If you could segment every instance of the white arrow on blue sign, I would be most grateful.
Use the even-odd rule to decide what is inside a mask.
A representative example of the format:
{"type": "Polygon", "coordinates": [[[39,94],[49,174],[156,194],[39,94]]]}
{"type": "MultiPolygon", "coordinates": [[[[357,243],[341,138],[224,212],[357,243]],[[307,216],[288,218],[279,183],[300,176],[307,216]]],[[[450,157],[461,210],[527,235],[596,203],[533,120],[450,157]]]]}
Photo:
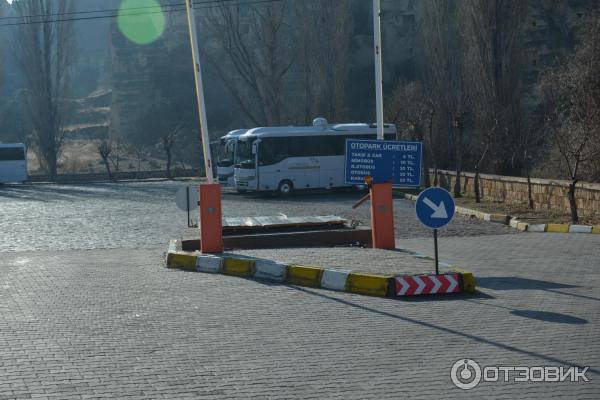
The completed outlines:
{"type": "Polygon", "coordinates": [[[416,204],[416,214],[422,224],[431,229],[438,229],[448,224],[453,218],[455,211],[455,203],[450,193],[444,189],[436,187],[426,189],[419,194],[416,204]]]}

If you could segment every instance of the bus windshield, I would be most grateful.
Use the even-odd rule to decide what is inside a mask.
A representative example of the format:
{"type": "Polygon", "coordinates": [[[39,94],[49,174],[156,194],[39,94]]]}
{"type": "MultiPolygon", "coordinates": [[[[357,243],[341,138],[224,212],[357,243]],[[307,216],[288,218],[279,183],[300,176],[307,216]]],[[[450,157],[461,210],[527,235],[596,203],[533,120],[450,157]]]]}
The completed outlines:
{"type": "Polygon", "coordinates": [[[234,154],[236,139],[221,139],[219,144],[218,155],[218,162],[217,166],[222,167],[229,167],[233,165],[234,161],[234,154]]]}
{"type": "Polygon", "coordinates": [[[253,167],[255,163],[255,157],[252,151],[254,141],[250,139],[241,139],[237,142],[237,146],[235,154],[235,164],[243,168],[253,167]]]}

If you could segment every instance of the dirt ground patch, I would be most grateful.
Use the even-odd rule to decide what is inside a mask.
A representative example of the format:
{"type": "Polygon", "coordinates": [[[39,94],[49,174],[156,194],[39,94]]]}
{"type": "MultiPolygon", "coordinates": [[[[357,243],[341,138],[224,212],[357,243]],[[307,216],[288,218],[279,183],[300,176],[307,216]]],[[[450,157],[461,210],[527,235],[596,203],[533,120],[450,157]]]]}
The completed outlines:
{"type": "MultiPolygon", "coordinates": [[[[571,223],[570,213],[560,210],[552,210],[540,209],[532,210],[528,208],[526,203],[518,204],[510,204],[485,200],[482,200],[481,203],[476,203],[474,198],[467,197],[455,199],[456,205],[491,214],[504,214],[509,215],[525,222],[536,224],[553,223],[571,223]]],[[[579,224],[590,225],[600,225],[600,214],[593,215],[579,216],[579,224]]]]}

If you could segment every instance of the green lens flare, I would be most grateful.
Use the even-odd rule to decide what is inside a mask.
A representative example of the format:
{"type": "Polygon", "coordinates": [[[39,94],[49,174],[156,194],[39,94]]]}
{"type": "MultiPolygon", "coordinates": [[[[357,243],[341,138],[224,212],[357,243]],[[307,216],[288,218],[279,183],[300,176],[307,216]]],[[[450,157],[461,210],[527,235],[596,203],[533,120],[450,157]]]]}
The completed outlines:
{"type": "Polygon", "coordinates": [[[132,42],[139,45],[145,45],[154,42],[160,38],[165,30],[166,22],[165,16],[159,3],[155,0],[123,0],[118,15],[118,26],[123,35],[132,42]]]}

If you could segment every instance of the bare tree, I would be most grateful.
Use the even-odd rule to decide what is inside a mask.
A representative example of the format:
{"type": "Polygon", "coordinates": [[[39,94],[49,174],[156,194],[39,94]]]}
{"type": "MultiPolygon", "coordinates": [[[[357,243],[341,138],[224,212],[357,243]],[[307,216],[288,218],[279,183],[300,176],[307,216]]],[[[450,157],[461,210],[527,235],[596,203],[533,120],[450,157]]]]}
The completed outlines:
{"type": "Polygon", "coordinates": [[[140,144],[141,145],[133,146],[135,145],[130,146],[131,151],[135,154],[136,159],[137,163],[137,169],[138,175],[141,171],[141,165],[143,161],[147,160],[147,158],[149,154],[149,150],[147,146],[140,144]]]}
{"type": "Polygon", "coordinates": [[[481,140],[478,144],[478,148],[481,149],[481,155],[476,161],[474,167],[475,174],[474,179],[474,192],[476,204],[481,202],[480,179],[480,175],[481,167],[486,158],[491,150],[491,146],[492,138],[494,134],[498,124],[494,124],[492,128],[488,132],[486,136],[481,138],[481,140]]]}
{"type": "Polygon", "coordinates": [[[170,179],[172,178],[171,168],[172,164],[174,148],[176,144],[180,134],[183,128],[183,124],[180,123],[170,131],[160,138],[160,144],[166,156],[166,170],[167,178],[170,179]]]}
{"type": "Polygon", "coordinates": [[[58,160],[65,136],[63,126],[67,110],[66,99],[69,93],[70,73],[76,53],[73,23],[66,21],[55,22],[51,19],[32,18],[27,16],[55,14],[61,15],[73,11],[73,3],[69,0],[56,1],[48,0],[21,0],[13,4],[17,12],[28,23],[19,25],[16,29],[15,44],[16,59],[28,86],[28,115],[34,130],[40,161],[53,179],[56,177],[58,160]]]}
{"type": "Polygon", "coordinates": [[[521,132],[521,117],[520,104],[523,56],[523,31],[527,8],[526,2],[518,0],[487,0],[485,1],[463,1],[459,8],[463,41],[465,63],[464,68],[466,88],[473,103],[477,104],[477,112],[472,113],[474,129],[483,136],[480,141],[486,144],[482,148],[495,164],[498,173],[519,173],[522,150],[519,148],[521,132]]]}
{"type": "Polygon", "coordinates": [[[289,46],[290,33],[286,32],[287,25],[285,19],[288,11],[286,2],[268,4],[236,6],[228,5],[211,9],[207,12],[203,24],[209,31],[210,37],[214,38],[216,46],[208,46],[206,53],[208,59],[214,66],[221,79],[247,119],[254,125],[279,125],[288,118],[283,103],[285,80],[294,62],[294,55],[289,46]]]}
{"type": "Polygon", "coordinates": [[[435,112],[434,128],[438,133],[434,139],[437,143],[436,148],[447,148],[446,158],[453,161],[456,172],[454,191],[456,197],[461,197],[461,178],[463,154],[465,150],[468,136],[471,130],[467,128],[465,121],[470,109],[469,97],[465,85],[465,79],[464,60],[462,56],[462,15],[459,10],[463,2],[451,0],[424,0],[417,5],[422,8],[419,14],[423,16],[419,24],[419,35],[422,41],[421,60],[424,79],[427,83],[427,89],[433,102],[432,108],[435,112]],[[447,146],[442,145],[443,139],[447,140],[447,146]]]}
{"type": "Polygon", "coordinates": [[[431,126],[433,115],[433,103],[426,93],[422,84],[416,81],[400,81],[392,96],[386,103],[386,120],[395,123],[398,129],[398,134],[399,138],[408,134],[408,139],[418,140],[424,143],[425,151],[423,154],[423,165],[425,173],[425,187],[431,186],[429,171],[429,158],[434,159],[434,154],[432,150],[431,133],[431,126]],[[429,136],[425,135],[429,129],[429,136]]]}
{"type": "Polygon", "coordinates": [[[304,92],[304,113],[303,118],[306,123],[310,122],[316,115],[323,116],[333,121],[347,118],[346,89],[350,66],[350,49],[354,27],[352,9],[352,2],[348,0],[316,0],[297,2],[296,7],[296,24],[298,31],[295,40],[302,56],[298,61],[298,67],[302,74],[302,80],[304,92]]]}
{"type": "Polygon", "coordinates": [[[574,56],[545,73],[540,82],[539,88],[543,94],[546,105],[546,127],[550,132],[550,142],[553,150],[559,157],[564,170],[570,181],[568,196],[572,221],[576,224],[579,220],[576,195],[577,184],[583,177],[588,176],[591,165],[600,158],[600,14],[597,13],[591,16],[580,35],[580,40],[574,56]]]}
{"type": "Polygon", "coordinates": [[[107,171],[109,181],[112,180],[112,173],[110,165],[110,157],[113,151],[113,147],[111,141],[104,139],[98,143],[97,147],[97,151],[100,156],[101,157],[107,171]]]}

